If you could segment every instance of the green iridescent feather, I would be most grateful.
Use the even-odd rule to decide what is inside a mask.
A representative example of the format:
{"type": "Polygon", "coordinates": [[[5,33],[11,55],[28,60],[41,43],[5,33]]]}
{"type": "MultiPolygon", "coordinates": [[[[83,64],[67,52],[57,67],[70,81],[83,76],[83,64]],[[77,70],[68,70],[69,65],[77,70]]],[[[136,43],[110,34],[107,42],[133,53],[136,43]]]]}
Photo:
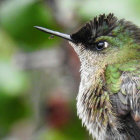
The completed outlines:
{"type": "Polygon", "coordinates": [[[112,92],[110,93],[116,93],[120,90],[121,86],[120,88],[121,84],[121,74],[124,72],[130,72],[135,75],[135,74],[139,74],[140,76],[140,61],[138,60],[132,60],[134,61],[127,62],[123,64],[115,64],[107,66],[106,70],[105,75],[106,80],[108,89],[112,92]]]}

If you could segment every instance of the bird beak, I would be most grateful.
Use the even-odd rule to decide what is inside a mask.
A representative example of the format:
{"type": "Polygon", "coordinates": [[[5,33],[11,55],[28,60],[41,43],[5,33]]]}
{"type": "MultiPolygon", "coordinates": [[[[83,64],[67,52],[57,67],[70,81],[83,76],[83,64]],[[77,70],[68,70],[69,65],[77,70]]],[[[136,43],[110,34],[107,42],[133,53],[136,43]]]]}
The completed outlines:
{"type": "Polygon", "coordinates": [[[38,26],[33,26],[39,30],[49,34],[57,36],[63,38],[72,42],[74,42],[71,37],[70,35],[62,33],[55,31],[42,27],[38,26]]]}

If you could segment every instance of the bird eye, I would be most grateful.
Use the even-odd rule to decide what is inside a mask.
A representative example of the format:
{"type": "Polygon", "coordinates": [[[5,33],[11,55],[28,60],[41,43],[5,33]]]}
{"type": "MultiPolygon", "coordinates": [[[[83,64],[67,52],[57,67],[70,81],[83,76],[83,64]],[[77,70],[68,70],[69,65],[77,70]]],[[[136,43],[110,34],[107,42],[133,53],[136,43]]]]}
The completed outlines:
{"type": "Polygon", "coordinates": [[[99,41],[101,42],[97,42],[96,45],[96,49],[100,51],[100,50],[104,50],[103,49],[108,47],[108,43],[105,41],[99,41]]]}

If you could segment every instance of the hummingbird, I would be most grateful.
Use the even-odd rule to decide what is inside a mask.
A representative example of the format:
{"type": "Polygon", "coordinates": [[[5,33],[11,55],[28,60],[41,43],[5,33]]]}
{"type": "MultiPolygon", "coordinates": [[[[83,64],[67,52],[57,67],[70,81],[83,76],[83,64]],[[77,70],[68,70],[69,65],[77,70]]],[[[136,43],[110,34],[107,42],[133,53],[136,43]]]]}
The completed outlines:
{"type": "Polygon", "coordinates": [[[82,125],[84,125],[95,140],[140,140],[140,28],[131,22],[124,19],[118,19],[114,14],[110,13],[111,14],[102,14],[96,17],[92,20],[88,22],[74,33],[69,35],[44,28],[39,26],[34,27],[42,31],[68,40],[71,45],[74,49],[78,56],[81,64],[80,71],[81,78],[78,95],[77,96],[77,113],[79,117],[82,121],[82,125]]]}

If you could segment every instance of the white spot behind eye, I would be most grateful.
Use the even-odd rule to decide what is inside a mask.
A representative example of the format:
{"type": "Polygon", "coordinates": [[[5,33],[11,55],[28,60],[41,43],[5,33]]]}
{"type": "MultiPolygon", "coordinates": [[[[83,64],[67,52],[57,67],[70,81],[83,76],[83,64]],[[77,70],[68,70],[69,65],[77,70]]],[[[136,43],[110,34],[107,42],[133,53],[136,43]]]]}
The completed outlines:
{"type": "Polygon", "coordinates": [[[109,44],[107,43],[109,42],[104,42],[104,48],[107,48],[109,44]]]}

